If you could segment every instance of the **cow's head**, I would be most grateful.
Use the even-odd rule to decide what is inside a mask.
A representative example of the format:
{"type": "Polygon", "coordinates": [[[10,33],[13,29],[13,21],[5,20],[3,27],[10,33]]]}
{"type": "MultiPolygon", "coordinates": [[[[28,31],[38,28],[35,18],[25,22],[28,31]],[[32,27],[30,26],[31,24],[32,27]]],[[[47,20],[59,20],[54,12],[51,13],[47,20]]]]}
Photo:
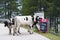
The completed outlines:
{"type": "Polygon", "coordinates": [[[8,22],[6,21],[4,21],[4,27],[8,26],[8,22]]]}

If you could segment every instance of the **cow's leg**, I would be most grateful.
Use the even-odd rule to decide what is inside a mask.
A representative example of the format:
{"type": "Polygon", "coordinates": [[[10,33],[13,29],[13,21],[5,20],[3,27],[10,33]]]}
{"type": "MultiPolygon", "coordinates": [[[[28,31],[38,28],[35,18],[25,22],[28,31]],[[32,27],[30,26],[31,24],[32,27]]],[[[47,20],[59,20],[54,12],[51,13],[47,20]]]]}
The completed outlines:
{"type": "Polygon", "coordinates": [[[9,35],[11,35],[11,29],[9,27],[9,35]]]}
{"type": "Polygon", "coordinates": [[[17,22],[16,22],[13,28],[13,37],[16,33],[18,36],[18,29],[17,31],[18,25],[17,27],[17,22]]]}
{"type": "Polygon", "coordinates": [[[16,27],[14,25],[13,30],[13,37],[16,33],[16,27]]]}
{"type": "Polygon", "coordinates": [[[17,29],[15,28],[13,28],[13,35],[14,37],[16,33],[17,35],[17,29]]]}
{"type": "Polygon", "coordinates": [[[31,26],[30,34],[33,34],[33,29],[31,25],[30,28],[31,26]]]}
{"type": "Polygon", "coordinates": [[[30,26],[28,26],[28,32],[30,32],[30,26]]]}
{"type": "Polygon", "coordinates": [[[33,34],[33,30],[32,25],[31,27],[30,25],[28,30],[30,34],[33,34]]]}
{"type": "Polygon", "coordinates": [[[18,33],[21,34],[20,31],[20,27],[18,27],[18,33]]]}
{"type": "Polygon", "coordinates": [[[11,33],[11,29],[9,25],[9,35],[13,34],[11,33]]]}
{"type": "Polygon", "coordinates": [[[15,34],[18,35],[18,32],[17,27],[14,27],[13,30],[13,36],[15,36],[15,34]]]}

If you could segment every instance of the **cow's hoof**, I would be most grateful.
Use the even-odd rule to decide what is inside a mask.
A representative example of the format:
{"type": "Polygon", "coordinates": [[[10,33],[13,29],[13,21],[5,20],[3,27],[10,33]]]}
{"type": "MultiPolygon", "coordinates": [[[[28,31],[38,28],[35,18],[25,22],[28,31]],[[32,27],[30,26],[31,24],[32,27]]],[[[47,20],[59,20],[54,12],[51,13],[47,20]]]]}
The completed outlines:
{"type": "Polygon", "coordinates": [[[21,34],[20,31],[19,34],[21,34]]]}
{"type": "Polygon", "coordinates": [[[30,34],[33,34],[33,32],[31,33],[30,31],[30,34]]]}
{"type": "Polygon", "coordinates": [[[21,34],[19,31],[18,34],[21,34]]]}
{"type": "Polygon", "coordinates": [[[28,32],[30,32],[29,29],[28,32]]]}
{"type": "Polygon", "coordinates": [[[15,34],[12,35],[15,36],[15,34]]]}
{"type": "Polygon", "coordinates": [[[20,32],[19,34],[21,34],[20,32]]]}
{"type": "Polygon", "coordinates": [[[19,34],[16,35],[19,36],[19,34]]]}
{"type": "Polygon", "coordinates": [[[12,35],[12,33],[9,33],[9,35],[12,35]]]}

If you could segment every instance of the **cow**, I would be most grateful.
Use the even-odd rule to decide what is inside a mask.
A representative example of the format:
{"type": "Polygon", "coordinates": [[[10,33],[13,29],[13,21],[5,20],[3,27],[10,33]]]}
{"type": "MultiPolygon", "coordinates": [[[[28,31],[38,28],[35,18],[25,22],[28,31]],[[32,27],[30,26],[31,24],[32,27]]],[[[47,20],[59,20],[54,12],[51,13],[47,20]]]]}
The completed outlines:
{"type": "Polygon", "coordinates": [[[28,27],[28,32],[31,34],[33,34],[33,25],[35,25],[37,23],[33,24],[34,22],[32,21],[35,21],[36,16],[33,16],[34,18],[34,20],[32,20],[32,16],[15,16],[14,18],[11,18],[10,22],[5,21],[4,24],[5,22],[5,27],[6,25],[9,29],[9,34],[11,34],[11,28],[13,28],[13,37],[15,34],[19,35],[17,34],[21,34],[20,31],[21,24],[22,25],[27,25],[28,27]]]}
{"type": "MultiPolygon", "coordinates": [[[[21,25],[27,25],[28,27],[28,32],[31,34],[33,34],[33,29],[32,24],[33,26],[32,17],[30,16],[15,16],[14,18],[15,24],[15,28],[13,28],[17,31],[15,31],[17,34],[20,33],[20,29],[21,25]]],[[[15,33],[14,34],[15,36],[15,33]]]]}
{"type": "Polygon", "coordinates": [[[5,24],[4,27],[8,27],[9,31],[9,35],[11,35],[12,34],[11,31],[13,27],[13,35],[14,33],[14,27],[15,27],[14,23],[14,19],[9,19],[11,20],[5,20],[4,23],[5,24]]]}

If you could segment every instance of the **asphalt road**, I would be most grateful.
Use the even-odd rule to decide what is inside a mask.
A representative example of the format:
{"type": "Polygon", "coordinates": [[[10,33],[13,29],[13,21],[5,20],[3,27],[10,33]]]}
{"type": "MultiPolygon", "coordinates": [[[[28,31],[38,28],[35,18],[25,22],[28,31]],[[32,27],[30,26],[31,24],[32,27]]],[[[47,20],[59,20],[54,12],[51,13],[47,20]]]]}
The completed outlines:
{"type": "Polygon", "coordinates": [[[8,34],[9,32],[7,27],[5,27],[3,26],[5,25],[0,23],[0,40],[51,40],[39,34],[35,33],[30,35],[27,31],[27,29],[21,28],[21,31],[20,29],[21,33],[21,34],[17,36],[10,35],[8,34]]]}

